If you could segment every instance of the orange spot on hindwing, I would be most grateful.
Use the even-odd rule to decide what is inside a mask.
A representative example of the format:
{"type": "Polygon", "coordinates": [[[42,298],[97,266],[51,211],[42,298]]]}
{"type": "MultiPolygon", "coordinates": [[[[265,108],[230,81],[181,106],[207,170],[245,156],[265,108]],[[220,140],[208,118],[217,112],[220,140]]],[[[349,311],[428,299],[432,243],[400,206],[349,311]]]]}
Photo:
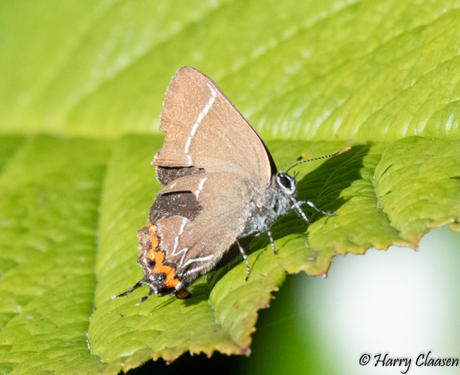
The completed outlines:
{"type": "MultiPolygon", "coordinates": [[[[141,247],[147,245],[150,241],[150,246],[146,254],[142,251],[141,258],[145,256],[151,261],[150,264],[154,263],[154,267],[149,269],[150,274],[155,274],[152,281],[161,285],[154,285],[158,288],[158,292],[161,293],[163,289],[174,289],[179,284],[179,280],[176,275],[176,270],[172,267],[164,264],[164,258],[165,256],[163,252],[159,247],[160,243],[156,232],[157,226],[150,224],[146,227],[140,229],[141,242],[141,247]],[[148,241],[142,241],[142,235],[148,235],[148,241]],[[148,228],[148,234],[141,232],[144,228],[148,228]],[[164,274],[164,279],[161,283],[161,278],[157,277],[162,274],[164,274]]],[[[171,291],[167,291],[165,294],[169,293],[171,291]]],[[[145,262],[141,262],[141,264],[145,262]]]]}
{"type": "Polygon", "coordinates": [[[163,272],[166,276],[165,285],[168,288],[174,288],[179,284],[179,280],[178,279],[175,275],[175,270],[172,266],[163,265],[164,257],[164,253],[159,250],[155,252],[155,266],[153,270],[153,272],[158,274],[163,272]]]}

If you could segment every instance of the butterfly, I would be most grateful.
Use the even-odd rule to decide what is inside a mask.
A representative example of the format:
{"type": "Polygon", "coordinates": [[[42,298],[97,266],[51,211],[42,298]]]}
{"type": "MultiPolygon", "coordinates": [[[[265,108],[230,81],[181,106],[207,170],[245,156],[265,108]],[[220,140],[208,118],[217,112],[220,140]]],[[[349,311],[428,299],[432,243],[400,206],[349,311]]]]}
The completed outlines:
{"type": "MultiPolygon", "coordinates": [[[[158,151],[152,163],[157,167],[157,177],[163,186],[150,210],[149,224],[139,229],[140,255],[138,262],[142,268],[144,277],[130,289],[118,296],[128,295],[144,284],[150,287],[149,295],[142,298],[141,303],[153,294],[165,295],[175,293],[178,298],[190,297],[188,287],[200,276],[217,267],[231,248],[237,248],[246,263],[248,279],[250,272],[250,266],[242,242],[264,233],[268,234],[272,248],[276,252],[270,228],[278,218],[294,210],[309,224],[309,220],[301,208],[301,204],[306,204],[325,215],[334,216],[317,208],[310,201],[297,201],[297,179],[282,171],[278,171],[270,153],[259,135],[212,80],[194,68],[184,67],[177,71],[168,88],[162,111],[160,129],[165,135],[163,148],[158,151]]],[[[345,152],[348,148],[325,158],[345,152]]]]}

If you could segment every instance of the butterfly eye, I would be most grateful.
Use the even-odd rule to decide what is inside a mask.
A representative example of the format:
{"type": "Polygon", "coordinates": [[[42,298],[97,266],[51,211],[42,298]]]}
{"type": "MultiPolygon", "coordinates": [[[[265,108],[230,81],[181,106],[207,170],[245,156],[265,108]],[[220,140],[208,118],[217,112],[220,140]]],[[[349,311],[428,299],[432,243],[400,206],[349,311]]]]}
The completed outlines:
{"type": "Polygon", "coordinates": [[[292,177],[284,173],[280,173],[277,177],[277,181],[278,185],[282,188],[290,191],[295,189],[294,182],[292,177]]]}

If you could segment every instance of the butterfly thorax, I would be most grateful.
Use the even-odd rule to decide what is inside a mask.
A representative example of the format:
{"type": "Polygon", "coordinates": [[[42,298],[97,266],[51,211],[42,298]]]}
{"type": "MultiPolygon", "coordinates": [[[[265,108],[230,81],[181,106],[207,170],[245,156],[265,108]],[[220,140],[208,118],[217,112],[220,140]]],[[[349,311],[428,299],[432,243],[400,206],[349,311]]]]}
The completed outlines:
{"type": "Polygon", "coordinates": [[[292,201],[297,197],[297,184],[295,178],[283,172],[278,172],[272,176],[269,186],[264,189],[255,189],[254,195],[249,204],[249,209],[250,215],[246,223],[244,231],[238,238],[241,238],[253,235],[257,235],[268,232],[275,221],[280,217],[292,210],[292,201]]]}

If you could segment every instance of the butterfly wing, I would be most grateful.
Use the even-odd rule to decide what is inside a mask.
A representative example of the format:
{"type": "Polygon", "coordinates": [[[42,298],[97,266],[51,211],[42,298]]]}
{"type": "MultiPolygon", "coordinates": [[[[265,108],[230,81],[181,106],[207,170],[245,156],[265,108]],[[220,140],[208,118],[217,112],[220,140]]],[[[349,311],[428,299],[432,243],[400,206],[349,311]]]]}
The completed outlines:
{"type": "Polygon", "coordinates": [[[150,224],[139,229],[141,255],[138,262],[143,267],[144,277],[134,287],[121,295],[127,295],[144,283],[150,285],[150,294],[166,294],[174,292],[180,299],[187,296],[186,288],[198,277],[213,268],[244,230],[250,213],[249,207],[253,195],[270,184],[272,174],[276,173],[276,167],[271,156],[261,138],[211,79],[189,66],[180,69],[170,83],[163,107],[160,129],[165,133],[164,145],[154,158],[153,164],[157,166],[158,179],[165,187],[157,196],[150,213],[150,224]]]}
{"type": "Polygon", "coordinates": [[[163,108],[160,128],[165,134],[164,146],[154,158],[153,164],[162,167],[193,167],[203,169],[207,172],[231,172],[243,174],[250,176],[256,184],[268,184],[272,174],[276,172],[276,167],[269,152],[260,137],[229,100],[211,79],[191,67],[183,67],[176,73],[169,86],[163,108]]]}
{"type": "Polygon", "coordinates": [[[180,177],[160,191],[151,211],[151,225],[139,229],[142,253],[139,261],[144,271],[143,283],[150,285],[156,294],[166,294],[183,290],[201,275],[212,269],[244,229],[249,212],[248,205],[254,190],[253,185],[240,174],[219,172],[180,177]]]}

